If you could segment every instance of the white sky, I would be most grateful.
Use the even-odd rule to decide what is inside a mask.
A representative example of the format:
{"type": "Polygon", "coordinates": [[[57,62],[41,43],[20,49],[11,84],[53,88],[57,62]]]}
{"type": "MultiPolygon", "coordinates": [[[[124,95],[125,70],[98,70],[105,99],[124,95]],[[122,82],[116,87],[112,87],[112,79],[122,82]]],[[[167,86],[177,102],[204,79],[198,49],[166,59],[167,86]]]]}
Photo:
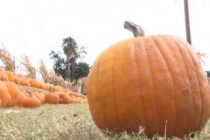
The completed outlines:
{"type": "MultiPolygon", "coordinates": [[[[62,50],[61,46],[64,38],[71,36],[77,41],[78,45],[86,47],[87,54],[84,61],[91,65],[92,65],[97,56],[107,47],[116,42],[132,37],[131,33],[123,28],[123,24],[125,20],[132,21],[142,26],[144,29],[147,35],[156,34],[170,34],[178,36],[185,39],[185,33],[184,10],[183,0],[0,0],[0,41],[4,43],[9,52],[15,57],[17,63],[21,59],[21,55],[28,55],[33,65],[38,68],[41,59],[43,59],[48,68],[52,69],[53,61],[48,57],[51,50],[62,50]]],[[[196,50],[200,50],[207,53],[206,65],[204,65],[204,70],[210,70],[210,46],[208,43],[210,39],[210,0],[189,0],[190,16],[192,40],[193,45],[196,50]]]]}

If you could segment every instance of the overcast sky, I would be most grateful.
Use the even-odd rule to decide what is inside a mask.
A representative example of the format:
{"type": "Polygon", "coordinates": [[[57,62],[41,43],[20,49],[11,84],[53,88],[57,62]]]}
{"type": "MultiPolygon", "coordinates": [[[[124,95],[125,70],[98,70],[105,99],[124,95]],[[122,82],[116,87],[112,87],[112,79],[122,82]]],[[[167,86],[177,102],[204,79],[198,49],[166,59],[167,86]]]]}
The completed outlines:
{"type": "MultiPolygon", "coordinates": [[[[68,37],[72,37],[77,41],[78,45],[86,47],[87,55],[83,60],[89,64],[92,65],[97,56],[107,47],[116,42],[132,37],[131,33],[123,28],[123,24],[125,20],[132,21],[142,26],[144,29],[147,35],[156,34],[170,34],[178,36],[185,39],[185,33],[184,10],[183,0],[0,0],[0,41],[3,42],[8,51],[15,57],[17,62],[18,62],[23,54],[29,56],[33,66],[37,67],[37,69],[41,59],[43,59],[49,69],[52,69],[53,62],[49,58],[49,54],[51,50],[62,50],[61,46],[64,38],[68,37]]],[[[196,50],[200,50],[207,53],[206,65],[203,66],[205,70],[210,70],[210,47],[209,43],[210,37],[210,0],[189,0],[190,15],[192,39],[193,46],[196,50]]]]}

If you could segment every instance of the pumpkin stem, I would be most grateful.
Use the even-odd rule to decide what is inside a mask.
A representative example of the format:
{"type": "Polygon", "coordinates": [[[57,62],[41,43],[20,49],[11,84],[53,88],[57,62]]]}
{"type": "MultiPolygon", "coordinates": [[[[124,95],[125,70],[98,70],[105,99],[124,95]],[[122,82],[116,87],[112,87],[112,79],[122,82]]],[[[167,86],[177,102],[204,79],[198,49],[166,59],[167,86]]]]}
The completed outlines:
{"type": "Polygon", "coordinates": [[[135,37],[144,36],[145,34],[143,29],[141,29],[143,28],[138,25],[134,23],[129,21],[125,21],[124,24],[124,28],[132,32],[134,36],[135,37]]]}

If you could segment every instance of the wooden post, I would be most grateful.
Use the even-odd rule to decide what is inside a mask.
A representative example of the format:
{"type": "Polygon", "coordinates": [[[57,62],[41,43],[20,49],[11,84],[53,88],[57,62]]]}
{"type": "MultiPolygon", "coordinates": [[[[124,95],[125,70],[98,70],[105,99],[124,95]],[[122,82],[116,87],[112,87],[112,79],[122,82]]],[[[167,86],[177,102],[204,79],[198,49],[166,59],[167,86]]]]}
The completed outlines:
{"type": "Polygon", "coordinates": [[[190,44],[191,44],[191,36],[190,27],[189,12],[188,4],[188,0],[184,0],[184,4],[185,18],[186,33],[187,42],[190,44]]]}
{"type": "Polygon", "coordinates": [[[15,74],[16,67],[15,64],[16,66],[15,61],[15,57],[13,55],[13,69],[12,69],[15,74]]]}

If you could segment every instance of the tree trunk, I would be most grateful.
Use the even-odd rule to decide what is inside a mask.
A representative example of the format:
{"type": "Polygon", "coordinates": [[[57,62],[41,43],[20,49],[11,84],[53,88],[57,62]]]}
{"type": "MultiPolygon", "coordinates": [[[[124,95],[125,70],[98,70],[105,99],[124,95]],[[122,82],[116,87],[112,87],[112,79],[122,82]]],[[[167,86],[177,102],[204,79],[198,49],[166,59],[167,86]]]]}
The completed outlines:
{"type": "Polygon", "coordinates": [[[82,94],[86,95],[86,90],[85,86],[86,86],[87,77],[83,77],[82,79],[81,92],[82,94]]]}
{"type": "Polygon", "coordinates": [[[66,56],[66,78],[68,79],[72,78],[70,76],[71,71],[70,68],[70,63],[69,58],[70,57],[66,56]]]}
{"type": "Polygon", "coordinates": [[[71,81],[75,80],[74,79],[75,67],[75,61],[73,57],[71,60],[71,81]]]}

